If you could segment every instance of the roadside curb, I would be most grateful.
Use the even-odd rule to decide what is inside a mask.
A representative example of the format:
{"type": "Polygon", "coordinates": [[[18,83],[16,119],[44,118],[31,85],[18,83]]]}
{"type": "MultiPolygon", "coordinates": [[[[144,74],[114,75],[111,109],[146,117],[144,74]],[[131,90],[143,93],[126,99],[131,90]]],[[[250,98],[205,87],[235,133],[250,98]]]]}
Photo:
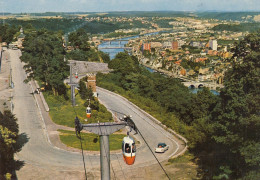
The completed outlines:
{"type": "MultiPolygon", "coordinates": [[[[40,97],[42,101],[46,111],[49,112],[49,107],[41,91],[40,93],[40,97]]],[[[34,82],[36,86],[37,89],[41,88],[40,87],[38,84],[38,83],[35,79],[34,82]]]]}

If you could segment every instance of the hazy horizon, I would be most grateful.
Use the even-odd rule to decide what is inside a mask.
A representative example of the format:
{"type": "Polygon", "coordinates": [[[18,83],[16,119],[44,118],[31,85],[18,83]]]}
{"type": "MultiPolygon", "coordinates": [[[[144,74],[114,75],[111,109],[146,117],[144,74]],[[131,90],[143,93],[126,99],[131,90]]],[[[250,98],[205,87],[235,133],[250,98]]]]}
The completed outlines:
{"type": "Polygon", "coordinates": [[[187,11],[167,10],[160,10],[142,11],[141,10],[139,11],[131,10],[127,11],[128,10],[124,11],[91,11],[58,11],[52,11],[34,12],[2,12],[1,11],[0,16],[4,15],[1,13],[8,14],[22,14],[26,13],[30,14],[51,13],[84,13],[110,13],[119,12],[117,13],[124,12],[170,12],[191,13],[202,13],[206,12],[219,13],[234,13],[245,12],[254,13],[254,12],[258,13],[259,12],[260,14],[260,10],[254,10],[236,11],[216,11],[218,10],[213,11],[207,10],[209,11],[187,11]]]}
{"type": "Polygon", "coordinates": [[[258,0],[213,0],[209,2],[208,0],[174,0],[176,1],[168,0],[132,0],[128,2],[121,1],[117,0],[99,0],[98,3],[94,0],[40,0],[36,2],[33,0],[22,0],[24,1],[12,0],[5,1],[1,0],[0,3],[0,11],[7,13],[33,13],[56,12],[97,12],[116,12],[139,11],[166,11],[201,12],[256,12],[260,11],[260,1],[258,0]]]}

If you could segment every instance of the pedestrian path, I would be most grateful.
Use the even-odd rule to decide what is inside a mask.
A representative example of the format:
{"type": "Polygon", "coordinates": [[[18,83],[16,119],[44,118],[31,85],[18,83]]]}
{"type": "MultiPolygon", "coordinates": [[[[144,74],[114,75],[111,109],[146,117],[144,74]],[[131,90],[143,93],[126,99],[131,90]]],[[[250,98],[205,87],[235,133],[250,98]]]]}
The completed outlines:
{"type": "Polygon", "coordinates": [[[10,86],[10,56],[8,52],[7,51],[3,51],[2,56],[1,64],[0,77],[0,111],[2,112],[5,110],[10,110],[11,106],[10,105],[10,100],[12,89],[8,86],[10,86]]]}

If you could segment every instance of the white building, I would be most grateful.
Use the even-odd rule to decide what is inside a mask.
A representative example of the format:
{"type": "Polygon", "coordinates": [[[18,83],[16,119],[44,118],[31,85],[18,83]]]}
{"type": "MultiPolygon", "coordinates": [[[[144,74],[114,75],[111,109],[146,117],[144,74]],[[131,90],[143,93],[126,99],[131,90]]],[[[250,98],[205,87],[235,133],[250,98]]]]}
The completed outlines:
{"type": "Polygon", "coordinates": [[[172,48],[172,42],[164,42],[163,45],[164,48],[172,48]]]}
{"type": "Polygon", "coordinates": [[[217,45],[218,47],[217,40],[210,40],[209,43],[209,47],[211,47],[211,49],[217,51],[217,45]]]}

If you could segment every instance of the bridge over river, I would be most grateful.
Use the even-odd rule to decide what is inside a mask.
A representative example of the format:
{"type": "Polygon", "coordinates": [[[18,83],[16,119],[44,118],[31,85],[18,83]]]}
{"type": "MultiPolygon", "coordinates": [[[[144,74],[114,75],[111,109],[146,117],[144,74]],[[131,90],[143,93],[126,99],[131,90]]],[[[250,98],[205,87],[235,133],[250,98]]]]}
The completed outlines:
{"type": "Polygon", "coordinates": [[[150,66],[146,64],[140,63],[143,65],[149,70],[152,72],[159,72],[167,76],[175,78],[180,79],[185,86],[188,87],[197,89],[203,87],[207,87],[211,90],[216,90],[218,88],[222,88],[225,86],[221,84],[217,84],[216,82],[204,81],[195,81],[185,77],[181,76],[179,76],[170,71],[165,70],[161,69],[154,69],[150,66]]]}
{"type": "Polygon", "coordinates": [[[131,47],[112,47],[109,46],[105,47],[100,47],[98,48],[99,50],[104,49],[123,49],[130,50],[133,48],[131,47]]]}
{"type": "Polygon", "coordinates": [[[221,88],[225,87],[221,84],[217,84],[213,82],[208,82],[192,81],[184,81],[186,82],[181,82],[187,87],[196,88],[207,87],[211,90],[216,90],[217,88],[221,88]]]}

